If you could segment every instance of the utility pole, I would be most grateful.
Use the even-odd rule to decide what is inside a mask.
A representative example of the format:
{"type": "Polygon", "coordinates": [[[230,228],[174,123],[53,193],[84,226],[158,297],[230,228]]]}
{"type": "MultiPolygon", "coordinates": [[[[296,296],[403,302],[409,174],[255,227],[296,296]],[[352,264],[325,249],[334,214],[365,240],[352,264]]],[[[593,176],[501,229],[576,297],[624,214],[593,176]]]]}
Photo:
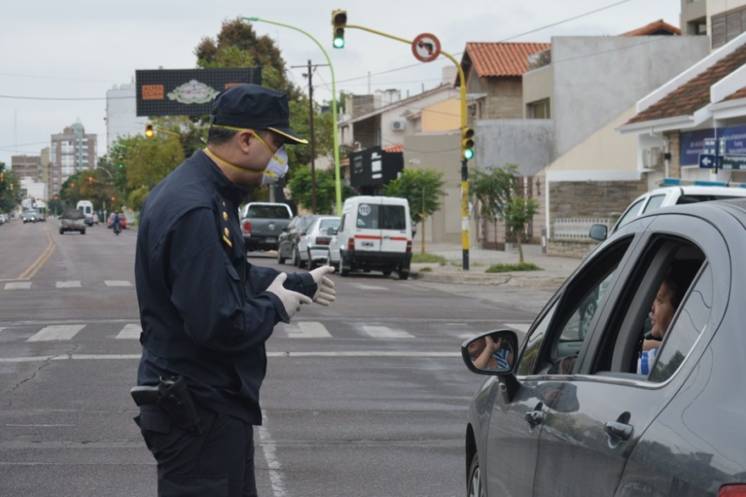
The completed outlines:
{"type": "Polygon", "coordinates": [[[312,204],[311,209],[313,214],[317,213],[317,186],[315,164],[316,151],[315,146],[314,117],[313,83],[312,79],[313,73],[317,67],[325,67],[329,64],[319,64],[313,65],[311,60],[309,59],[306,66],[291,66],[291,68],[306,68],[307,72],[302,75],[308,79],[309,105],[309,123],[310,135],[311,157],[312,194],[312,204]]]}

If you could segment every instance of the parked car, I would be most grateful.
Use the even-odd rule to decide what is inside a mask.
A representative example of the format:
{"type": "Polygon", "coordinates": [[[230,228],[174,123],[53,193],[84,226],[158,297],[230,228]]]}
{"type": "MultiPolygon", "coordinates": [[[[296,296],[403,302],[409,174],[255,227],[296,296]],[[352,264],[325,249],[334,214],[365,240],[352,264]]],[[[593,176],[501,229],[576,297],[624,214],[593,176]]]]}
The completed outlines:
{"type": "Polygon", "coordinates": [[[60,223],[59,232],[61,235],[69,231],[77,231],[82,235],[86,235],[86,218],[82,211],[78,209],[67,208],[60,217],[60,223]]]}
{"type": "Polygon", "coordinates": [[[34,223],[38,222],[42,219],[37,210],[31,209],[27,209],[22,212],[21,218],[24,224],[29,222],[34,223]]]}
{"type": "MultiPolygon", "coordinates": [[[[127,229],[128,223],[126,216],[124,213],[119,213],[120,227],[120,229],[127,229]]],[[[114,213],[111,213],[108,218],[107,222],[107,226],[110,230],[113,227],[114,213]]]]}
{"type": "Polygon", "coordinates": [[[297,216],[293,218],[285,229],[280,234],[278,238],[277,261],[280,265],[289,259],[291,264],[298,267],[300,263],[300,255],[298,251],[298,243],[301,236],[303,236],[308,228],[317,217],[316,215],[307,215],[303,216],[297,216]]]}
{"type": "Polygon", "coordinates": [[[2,225],[8,222],[9,220],[7,214],[1,213],[0,214],[0,225],[2,225]]]}
{"type": "Polygon", "coordinates": [[[598,241],[604,241],[609,233],[612,234],[627,223],[639,216],[654,210],[674,205],[687,204],[708,201],[746,197],[746,188],[722,186],[682,185],[678,186],[668,186],[652,190],[636,198],[625,210],[610,231],[605,225],[597,224],[592,227],[590,233],[591,238],[598,241]]]}
{"type": "Polygon", "coordinates": [[[283,203],[251,202],[244,207],[241,217],[241,227],[247,251],[265,250],[278,250],[278,238],[282,232],[289,224],[292,217],[292,212],[289,206],[283,203]]]}
{"type": "Polygon", "coordinates": [[[718,496],[746,494],[746,432],[741,429],[746,400],[746,386],[741,369],[746,351],[746,307],[738,304],[746,299],[746,260],[746,199],[682,205],[650,211],[624,224],[580,265],[541,311],[523,339],[512,329],[499,329],[465,341],[460,351],[469,370],[488,376],[471,401],[465,433],[466,495],[491,497],[510,495],[517,497],[567,495],[620,496],[718,496]],[[648,342],[658,332],[652,360],[648,342]]]}
{"type": "Polygon", "coordinates": [[[400,279],[405,280],[409,277],[410,271],[412,240],[412,230],[409,205],[407,199],[392,197],[357,196],[349,198],[345,201],[338,231],[330,242],[327,258],[330,264],[338,268],[340,275],[345,276],[356,270],[380,270],[387,276],[396,271],[400,279]]]}
{"type": "Polygon", "coordinates": [[[327,261],[328,257],[329,245],[339,226],[340,217],[332,216],[321,216],[315,219],[306,231],[305,235],[300,237],[298,243],[299,263],[299,267],[308,267],[308,269],[314,269],[319,261],[327,261]]]}

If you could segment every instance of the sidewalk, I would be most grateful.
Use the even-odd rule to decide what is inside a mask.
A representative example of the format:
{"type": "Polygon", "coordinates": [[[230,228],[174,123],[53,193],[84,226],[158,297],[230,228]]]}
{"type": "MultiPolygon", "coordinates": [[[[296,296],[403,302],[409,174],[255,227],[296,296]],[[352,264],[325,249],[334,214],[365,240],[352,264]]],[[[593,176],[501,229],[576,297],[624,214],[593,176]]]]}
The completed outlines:
{"type": "MultiPolygon", "coordinates": [[[[500,263],[518,263],[519,259],[517,250],[504,251],[470,248],[470,271],[462,271],[462,247],[454,244],[426,244],[427,253],[444,257],[449,263],[444,266],[434,263],[412,263],[412,277],[425,281],[449,283],[492,285],[502,285],[534,288],[557,289],[564,281],[580,264],[581,260],[574,258],[546,256],[542,253],[539,245],[523,245],[524,261],[534,263],[542,269],[537,271],[523,271],[503,273],[486,273],[485,271],[492,265],[500,263]]],[[[420,254],[420,243],[414,243],[413,254],[420,254]]]]}

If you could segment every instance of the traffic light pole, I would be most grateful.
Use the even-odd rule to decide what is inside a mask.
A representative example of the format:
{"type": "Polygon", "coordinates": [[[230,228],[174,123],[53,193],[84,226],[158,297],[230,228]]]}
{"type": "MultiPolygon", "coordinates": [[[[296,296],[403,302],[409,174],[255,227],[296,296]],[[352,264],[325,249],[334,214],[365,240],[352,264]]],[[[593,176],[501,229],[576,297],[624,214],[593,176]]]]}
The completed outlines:
{"type": "MultiPolygon", "coordinates": [[[[462,262],[462,270],[469,270],[470,248],[470,227],[469,204],[469,186],[468,161],[462,154],[461,169],[461,231],[462,251],[463,255],[462,262]]],[[[455,57],[451,54],[441,50],[441,54],[450,60],[455,66],[458,72],[460,88],[460,121],[462,134],[467,127],[467,97],[465,75],[461,66],[455,57]]],[[[398,41],[407,44],[411,46],[414,40],[410,40],[364,26],[346,23],[344,27],[351,29],[357,29],[398,41]]]]}
{"type": "Polygon", "coordinates": [[[327,52],[316,38],[307,32],[297,27],[287,24],[256,17],[243,17],[242,19],[251,22],[261,22],[287,28],[302,33],[312,40],[324,54],[331,73],[332,89],[332,93],[333,149],[335,168],[335,187],[336,209],[337,215],[342,215],[342,208],[341,177],[340,167],[339,146],[339,136],[338,123],[336,81],[333,65],[327,52]]]}

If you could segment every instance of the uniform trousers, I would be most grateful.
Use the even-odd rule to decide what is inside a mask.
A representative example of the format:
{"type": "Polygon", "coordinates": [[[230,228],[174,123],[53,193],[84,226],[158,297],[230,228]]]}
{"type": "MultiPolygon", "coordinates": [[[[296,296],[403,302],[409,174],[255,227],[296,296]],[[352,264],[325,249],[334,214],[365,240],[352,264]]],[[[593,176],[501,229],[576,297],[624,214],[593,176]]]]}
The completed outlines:
{"type": "Polygon", "coordinates": [[[154,405],[140,406],[140,415],[135,418],[147,446],[157,462],[158,497],[257,497],[254,468],[253,426],[239,419],[222,413],[218,413],[198,406],[199,421],[197,429],[187,430],[175,425],[160,407],[154,405]]]}

